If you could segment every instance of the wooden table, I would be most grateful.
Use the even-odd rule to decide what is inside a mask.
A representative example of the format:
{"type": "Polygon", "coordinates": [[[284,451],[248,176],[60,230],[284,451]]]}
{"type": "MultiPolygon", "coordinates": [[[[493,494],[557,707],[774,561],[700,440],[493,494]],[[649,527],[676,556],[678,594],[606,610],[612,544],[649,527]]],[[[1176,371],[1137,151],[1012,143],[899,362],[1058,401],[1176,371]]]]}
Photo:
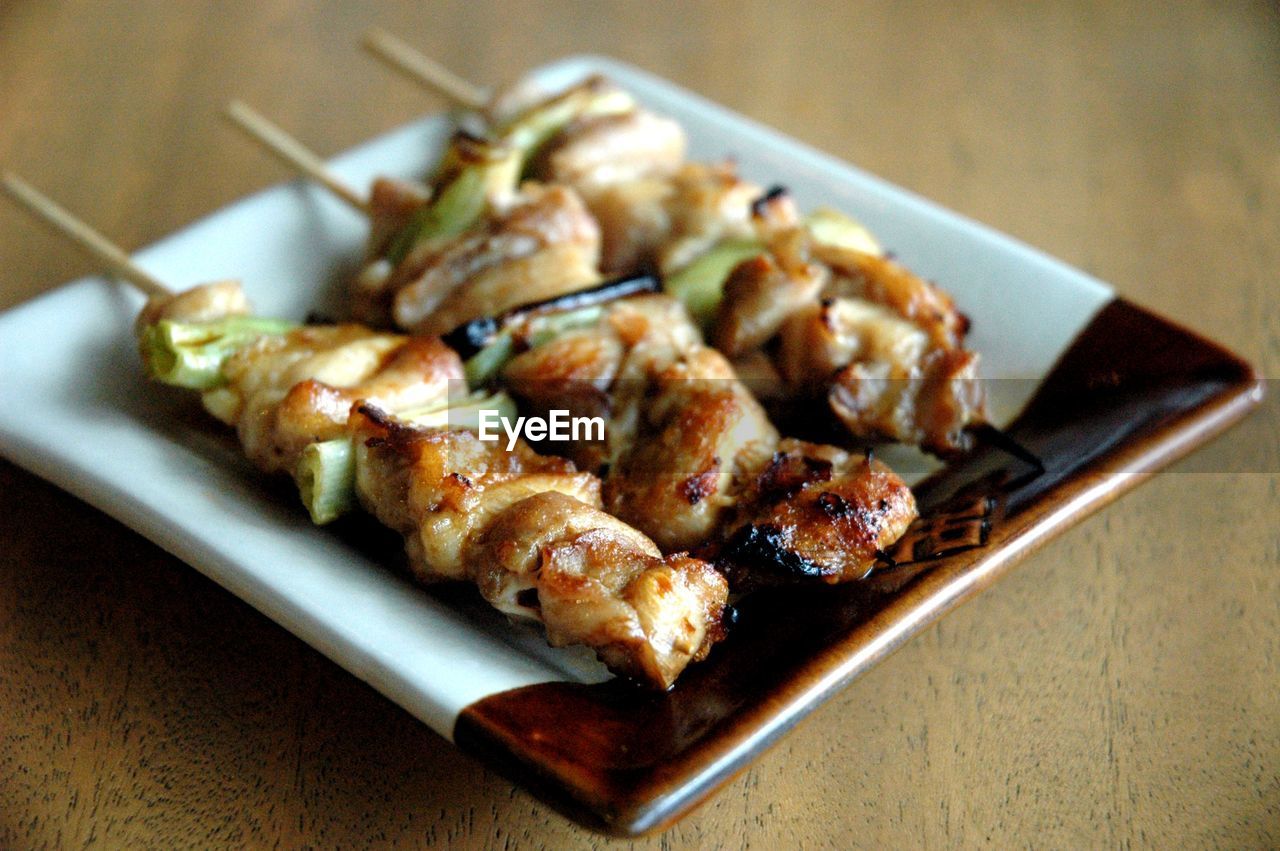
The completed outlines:
{"type": "MultiPolygon", "coordinates": [[[[140,246],[285,174],[218,119],[227,98],[241,96],[329,153],[439,106],[352,47],[367,24],[381,24],[478,82],[507,81],[525,66],[574,52],[603,52],[636,63],[1079,265],[1133,298],[1230,345],[1271,374],[1280,362],[1280,14],[1272,3],[1238,3],[1216,10],[1174,3],[876,4],[448,2],[395,10],[370,2],[10,2],[0,5],[0,164],[17,170],[128,246],[140,246]]],[[[648,845],[796,845],[1273,846],[1280,843],[1280,507],[1275,404],[1244,427],[1066,534],[994,589],[925,633],[809,719],[702,809],[648,845]]],[[[365,686],[163,551],[43,481],[0,462],[0,846],[346,846],[389,842],[569,848],[603,843],[460,753],[365,686]]],[[[1,307],[10,305],[95,267],[8,205],[0,205],[1,307]]]]}

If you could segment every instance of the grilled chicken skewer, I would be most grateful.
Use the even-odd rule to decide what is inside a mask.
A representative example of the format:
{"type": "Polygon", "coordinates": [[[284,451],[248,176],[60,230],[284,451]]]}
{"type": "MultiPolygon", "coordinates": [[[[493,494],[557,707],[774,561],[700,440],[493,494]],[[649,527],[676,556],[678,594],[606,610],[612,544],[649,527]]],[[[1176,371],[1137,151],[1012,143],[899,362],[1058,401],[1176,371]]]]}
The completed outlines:
{"type": "Polygon", "coordinates": [[[344,442],[353,449],[353,475],[362,504],[405,537],[410,562],[419,580],[473,580],[487,600],[508,614],[541,620],[553,645],[586,644],[613,670],[656,688],[668,688],[688,663],[702,658],[722,635],[727,583],[708,563],[682,554],[664,557],[650,539],[600,510],[599,481],[563,460],[541,458],[521,442],[510,454],[463,429],[423,425],[404,413],[427,401],[447,397],[448,385],[462,380],[459,356],[436,338],[410,338],[370,331],[355,325],[267,329],[252,325],[243,291],[235,283],[218,282],[175,293],[132,263],[124,252],[14,176],[5,175],[4,186],[23,205],[85,247],[151,296],[140,317],[144,353],[159,351],[164,338],[187,347],[200,369],[148,362],[149,373],[204,392],[206,408],[238,430],[248,456],[266,472],[289,471],[310,448],[344,442]]]}
{"type": "Polygon", "coordinates": [[[227,116],[269,150],[370,217],[370,233],[366,265],[352,284],[353,316],[377,326],[394,326],[421,334],[438,334],[473,318],[586,287],[599,281],[600,230],[575,191],[562,186],[516,185],[529,150],[571,114],[613,109],[611,91],[575,98],[516,121],[497,140],[485,140],[459,133],[453,138],[431,187],[389,179],[377,179],[367,200],[335,177],[301,143],[242,103],[232,103],[227,116]]]}
{"type": "MultiPolygon", "coordinates": [[[[798,400],[825,403],[853,437],[914,443],[942,456],[968,448],[972,426],[985,421],[983,394],[977,378],[977,355],[963,347],[968,322],[945,293],[888,258],[865,228],[834,210],[822,209],[801,220],[781,189],[768,191],[739,177],[731,164],[683,163],[684,140],[678,125],[637,108],[626,113],[573,121],[549,139],[531,163],[530,176],[575,187],[600,225],[603,272],[615,275],[653,267],[664,274],[667,290],[684,301],[716,347],[733,358],[767,355],[783,407],[794,408],[798,400]]],[[[530,96],[493,96],[481,112],[495,126],[530,96]]],[[[385,33],[377,34],[374,52],[385,59],[390,44],[403,65],[415,51],[385,33]]],[[[580,86],[598,88],[608,84],[593,78],[580,86]]],[[[421,83],[440,91],[433,78],[422,75],[421,83]]]]}

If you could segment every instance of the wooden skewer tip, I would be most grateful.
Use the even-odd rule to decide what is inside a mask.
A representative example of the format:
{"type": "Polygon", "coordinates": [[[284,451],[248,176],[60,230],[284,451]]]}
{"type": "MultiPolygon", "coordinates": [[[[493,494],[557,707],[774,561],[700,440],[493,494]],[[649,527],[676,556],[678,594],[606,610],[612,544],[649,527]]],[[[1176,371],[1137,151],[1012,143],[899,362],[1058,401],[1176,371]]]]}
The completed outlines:
{"type": "Polygon", "coordinates": [[[25,210],[57,231],[109,268],[111,272],[149,296],[170,295],[173,290],[136,264],[122,248],[62,207],[15,173],[5,170],[0,178],[0,182],[8,195],[25,210]]]}
{"type": "Polygon", "coordinates": [[[487,106],[490,96],[489,91],[456,74],[443,65],[424,55],[402,40],[383,29],[375,27],[366,31],[362,40],[364,47],[382,61],[414,80],[458,105],[479,111],[487,106]]]}
{"type": "Polygon", "coordinates": [[[336,197],[362,214],[368,215],[369,207],[367,199],[332,172],[322,158],[294,137],[240,99],[229,101],[224,110],[224,116],[279,159],[291,168],[323,186],[336,197]]]}

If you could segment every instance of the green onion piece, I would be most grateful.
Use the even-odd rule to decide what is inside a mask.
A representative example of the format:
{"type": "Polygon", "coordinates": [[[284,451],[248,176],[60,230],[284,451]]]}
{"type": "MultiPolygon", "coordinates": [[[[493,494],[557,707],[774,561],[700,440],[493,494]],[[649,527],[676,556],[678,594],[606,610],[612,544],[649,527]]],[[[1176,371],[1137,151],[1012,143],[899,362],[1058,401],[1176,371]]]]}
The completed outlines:
{"type": "Polygon", "coordinates": [[[883,249],[868,229],[859,222],[839,211],[828,207],[822,207],[814,210],[806,219],[805,223],[811,235],[817,242],[836,247],[850,249],[880,257],[883,253],[883,249]]]}
{"type": "Polygon", "coordinates": [[[515,336],[518,332],[527,348],[534,348],[555,339],[567,331],[588,326],[597,322],[604,313],[604,308],[598,304],[574,310],[529,317],[519,329],[504,329],[488,344],[464,363],[464,373],[469,387],[480,388],[491,382],[508,362],[517,355],[515,336]]]}
{"type": "Polygon", "coordinates": [[[622,114],[635,108],[635,101],[629,94],[611,86],[600,87],[588,82],[534,107],[507,123],[501,130],[499,136],[502,142],[520,151],[526,161],[542,146],[571,122],[580,117],[622,114]]]}
{"type": "Polygon", "coordinates": [[[417,211],[409,223],[393,240],[387,252],[387,260],[397,266],[414,248],[428,240],[455,236],[471,228],[480,219],[493,196],[514,189],[521,166],[521,156],[517,150],[502,145],[478,144],[472,138],[459,142],[474,148],[445,182],[434,199],[417,211]]]}
{"type": "Polygon", "coordinates": [[[515,416],[515,401],[503,391],[487,393],[480,390],[452,400],[444,400],[414,409],[394,412],[394,416],[399,420],[427,428],[443,428],[476,430],[478,426],[480,412],[486,410],[496,410],[503,416],[515,416]]]}
{"type": "Polygon", "coordinates": [[[477,388],[485,386],[495,378],[502,368],[515,354],[515,344],[511,331],[502,331],[488,344],[464,363],[464,373],[468,387],[477,388]]]}
{"type": "MultiPolygon", "coordinates": [[[[514,399],[501,390],[493,393],[475,393],[452,404],[447,408],[432,415],[444,414],[444,421],[434,427],[443,427],[473,431],[479,431],[482,412],[495,412],[497,416],[510,420],[517,416],[517,407],[514,399]]],[[[413,419],[414,424],[427,425],[423,420],[413,419]]]]}
{"type": "Polygon", "coordinates": [[[294,475],[302,501],[316,525],[323,525],[356,508],[358,503],[355,490],[355,461],[352,441],[346,437],[309,444],[301,454],[294,475]]]}
{"type": "Polygon", "coordinates": [[[146,327],[140,335],[139,346],[145,369],[149,377],[167,384],[197,390],[208,390],[224,384],[222,369],[227,357],[260,337],[283,334],[296,327],[296,323],[281,320],[244,316],[234,316],[212,321],[187,323],[163,320],[146,327]]]}
{"type": "Polygon", "coordinates": [[[738,264],[761,253],[763,249],[758,241],[744,239],[735,239],[722,242],[678,271],[666,277],[664,281],[664,290],[681,301],[694,319],[703,326],[711,321],[715,314],[723,294],[724,284],[729,275],[738,264]]]}

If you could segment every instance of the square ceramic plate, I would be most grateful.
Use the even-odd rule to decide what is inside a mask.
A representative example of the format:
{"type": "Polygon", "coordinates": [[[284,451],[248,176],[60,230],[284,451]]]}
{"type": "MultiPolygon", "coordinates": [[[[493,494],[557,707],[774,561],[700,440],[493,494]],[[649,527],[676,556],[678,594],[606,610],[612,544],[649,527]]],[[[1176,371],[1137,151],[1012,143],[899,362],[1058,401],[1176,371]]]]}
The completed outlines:
{"type": "MultiPolygon", "coordinates": [[[[609,678],[588,654],[551,650],[535,632],[512,626],[466,594],[430,594],[416,588],[350,535],[313,528],[300,508],[257,477],[214,423],[195,415],[191,398],[144,382],[129,332],[140,298],[105,279],[78,281],[0,315],[0,448],[6,456],[107,512],[207,574],[452,740],[590,826],[634,834],[668,824],[708,795],[813,708],[939,615],[982,588],[1033,547],[1244,415],[1261,395],[1252,370],[1228,352],[1119,299],[1104,285],[1037,252],[633,68],[605,59],[581,56],[533,72],[550,89],[600,71],[688,128],[694,158],[735,156],[747,178],[788,186],[804,210],[827,203],[862,219],[908,266],[948,288],[973,320],[972,346],[982,354],[997,421],[1044,463],[1042,473],[991,447],[931,475],[916,488],[929,531],[945,542],[947,522],[973,529],[969,516],[983,518],[974,546],[877,575],[864,584],[771,594],[767,604],[747,597],[733,635],[665,695],[644,694],[609,678]]],[[[341,281],[360,256],[365,224],[319,190],[297,183],[271,188],[216,213],[138,254],[142,266],[176,285],[240,276],[262,314],[297,317],[335,304],[341,281]]],[[[334,160],[334,169],[356,186],[381,173],[412,178],[427,173],[449,131],[449,119],[438,115],[406,126],[334,160]]],[[[918,480],[931,471],[905,456],[896,460],[918,480]]]]}

